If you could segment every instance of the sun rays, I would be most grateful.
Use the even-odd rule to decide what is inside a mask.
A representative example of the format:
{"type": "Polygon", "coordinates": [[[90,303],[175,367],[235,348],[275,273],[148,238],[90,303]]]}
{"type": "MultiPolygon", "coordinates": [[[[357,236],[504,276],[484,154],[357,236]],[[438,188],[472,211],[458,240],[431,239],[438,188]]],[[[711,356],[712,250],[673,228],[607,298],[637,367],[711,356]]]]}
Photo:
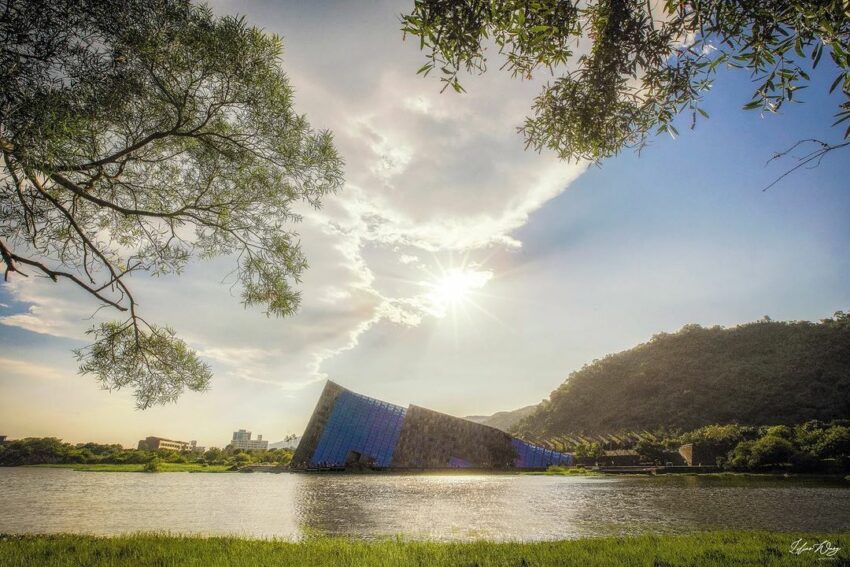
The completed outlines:
{"type": "Polygon", "coordinates": [[[494,272],[479,264],[470,262],[466,257],[458,265],[451,262],[447,267],[435,258],[436,270],[425,269],[427,279],[418,283],[425,288],[425,293],[420,296],[425,310],[438,319],[448,319],[451,324],[451,330],[457,343],[459,336],[459,324],[462,320],[466,324],[473,323],[482,316],[498,324],[503,324],[492,313],[483,307],[482,303],[491,302],[495,298],[484,290],[495,277],[494,272]]]}
{"type": "Polygon", "coordinates": [[[432,282],[428,283],[430,290],[427,296],[429,301],[436,307],[441,310],[448,308],[455,308],[471,301],[476,291],[484,287],[493,275],[491,271],[478,271],[465,268],[452,268],[440,275],[432,282]]]}

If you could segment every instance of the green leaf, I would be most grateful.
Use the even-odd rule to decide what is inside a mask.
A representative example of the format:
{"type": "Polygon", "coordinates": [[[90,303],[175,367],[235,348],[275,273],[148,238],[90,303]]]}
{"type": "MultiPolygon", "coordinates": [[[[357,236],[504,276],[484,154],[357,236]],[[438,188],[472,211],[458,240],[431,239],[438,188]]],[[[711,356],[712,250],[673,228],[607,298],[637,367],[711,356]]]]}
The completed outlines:
{"type": "Polygon", "coordinates": [[[802,45],[800,36],[797,36],[794,46],[795,51],[799,57],[804,58],[805,56],[804,52],[802,48],[802,45]]]}
{"type": "Polygon", "coordinates": [[[846,120],[850,119],[850,111],[846,112],[837,114],[836,116],[841,116],[841,118],[840,118],[833,123],[832,126],[834,126],[846,120]]]}

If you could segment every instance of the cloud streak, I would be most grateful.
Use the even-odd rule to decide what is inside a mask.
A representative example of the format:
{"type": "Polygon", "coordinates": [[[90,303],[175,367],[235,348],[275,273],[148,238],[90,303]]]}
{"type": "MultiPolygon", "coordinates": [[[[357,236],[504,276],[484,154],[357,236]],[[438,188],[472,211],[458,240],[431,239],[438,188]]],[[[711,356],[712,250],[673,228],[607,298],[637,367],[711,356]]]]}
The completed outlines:
{"type": "MultiPolygon", "coordinates": [[[[495,249],[518,249],[522,244],[513,233],[527,223],[530,215],[563,191],[587,167],[583,164],[565,164],[550,156],[525,151],[515,129],[525,108],[516,102],[536,85],[513,81],[497,73],[474,80],[469,96],[439,95],[439,85],[415,76],[417,53],[402,45],[395,14],[403,5],[369,5],[373,22],[360,31],[357,45],[345,45],[347,7],[322,15],[322,30],[337,41],[327,47],[347,52],[315,53],[315,38],[305,33],[314,14],[309,6],[289,6],[286,19],[269,7],[260,7],[248,18],[285,37],[288,48],[285,67],[299,94],[295,103],[318,127],[330,126],[347,165],[347,183],[341,194],[328,198],[322,210],[305,209],[299,230],[311,267],[303,283],[303,307],[296,317],[284,321],[264,320],[255,313],[244,312],[228,291],[214,284],[227,269],[225,260],[191,266],[183,278],[133,279],[147,319],[170,324],[217,370],[218,379],[233,379],[297,391],[328,377],[324,365],[334,357],[357,348],[364,336],[380,322],[411,328],[445,313],[434,303],[428,283],[440,258],[455,253],[469,257],[473,264],[495,249]],[[368,75],[366,66],[353,70],[349,60],[362,60],[382,52],[378,75],[368,75]]],[[[0,317],[0,324],[54,336],[84,339],[85,321],[95,307],[58,287],[18,282],[12,288],[15,297],[29,306],[26,312],[0,317]]],[[[237,3],[218,2],[213,7],[223,14],[238,10],[237,3]]]]}
{"type": "Polygon", "coordinates": [[[48,380],[60,380],[66,377],[61,372],[50,366],[44,365],[22,360],[0,357],[0,372],[5,376],[12,376],[25,379],[48,380]]]}

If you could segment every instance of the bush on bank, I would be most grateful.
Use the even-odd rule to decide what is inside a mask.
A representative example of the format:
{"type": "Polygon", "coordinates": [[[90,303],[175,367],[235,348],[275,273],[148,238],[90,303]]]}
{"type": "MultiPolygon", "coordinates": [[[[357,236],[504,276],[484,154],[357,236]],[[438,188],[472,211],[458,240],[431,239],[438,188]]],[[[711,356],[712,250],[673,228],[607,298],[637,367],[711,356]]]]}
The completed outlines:
{"type": "Polygon", "coordinates": [[[289,449],[280,449],[247,451],[229,448],[224,449],[212,448],[204,452],[160,450],[150,451],[135,449],[126,449],[117,444],[86,443],[73,445],[56,438],[24,438],[0,444],[0,466],[75,464],[147,465],[153,462],[173,464],[188,464],[228,466],[261,463],[288,464],[292,457],[293,451],[289,449]]]}

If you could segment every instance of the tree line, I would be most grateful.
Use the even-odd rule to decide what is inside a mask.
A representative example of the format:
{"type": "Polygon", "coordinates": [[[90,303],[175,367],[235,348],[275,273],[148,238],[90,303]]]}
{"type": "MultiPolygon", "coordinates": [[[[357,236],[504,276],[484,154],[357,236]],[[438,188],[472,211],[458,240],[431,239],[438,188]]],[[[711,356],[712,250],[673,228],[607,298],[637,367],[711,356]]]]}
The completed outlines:
{"type": "Polygon", "coordinates": [[[258,463],[288,465],[294,452],[290,449],[251,450],[235,449],[229,446],[223,449],[213,447],[203,452],[195,451],[176,451],[163,449],[152,451],[136,449],[127,449],[117,444],[82,443],[78,444],[67,443],[57,438],[25,438],[0,444],[0,466],[15,466],[49,464],[132,464],[179,463],[186,464],[240,466],[258,463]]]}
{"type": "Polygon", "coordinates": [[[850,420],[838,420],[828,423],[812,420],[798,425],[747,426],[736,424],[713,424],[689,431],[680,432],[668,430],[629,432],[592,437],[582,436],[563,436],[541,442],[557,450],[575,453],[578,458],[591,461],[602,458],[606,451],[619,449],[634,450],[645,464],[663,465],[670,460],[669,454],[688,442],[697,446],[703,454],[711,455],[715,464],[725,470],[754,472],[779,470],[806,473],[850,473],[850,420]]]}

